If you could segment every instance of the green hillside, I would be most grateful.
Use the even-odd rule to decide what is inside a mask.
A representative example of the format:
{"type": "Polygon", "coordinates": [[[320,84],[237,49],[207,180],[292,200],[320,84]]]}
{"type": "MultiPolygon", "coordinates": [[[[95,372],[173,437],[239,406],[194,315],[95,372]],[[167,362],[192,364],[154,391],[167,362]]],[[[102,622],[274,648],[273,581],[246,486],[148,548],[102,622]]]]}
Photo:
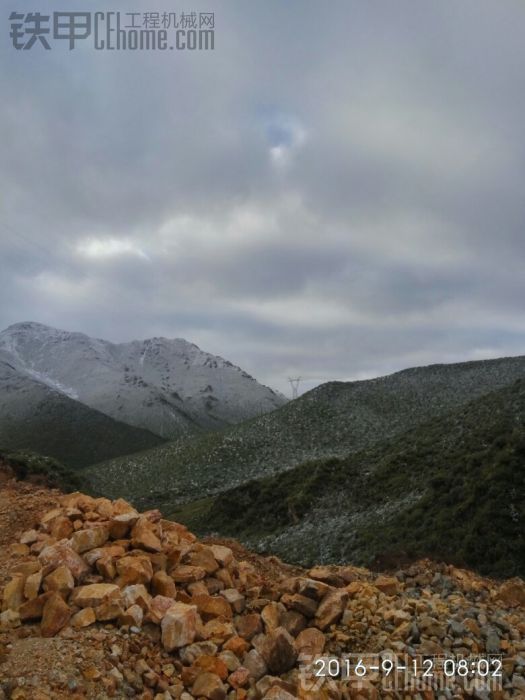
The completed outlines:
{"type": "Polygon", "coordinates": [[[383,378],[349,383],[335,382],[323,385],[271,413],[232,427],[222,432],[184,438],[138,454],[114,459],[91,467],[84,472],[85,488],[114,497],[122,496],[132,500],[140,507],[159,506],[169,509],[180,503],[211,495],[261,477],[282,472],[306,461],[340,457],[371,447],[399,435],[428,420],[442,416],[484,394],[507,385],[525,375],[525,357],[514,357],[495,360],[431,366],[406,370],[383,378]]]}
{"type": "Polygon", "coordinates": [[[413,557],[429,556],[474,567],[484,574],[506,576],[525,575],[525,380],[520,380],[509,387],[493,392],[444,417],[430,421],[396,438],[343,459],[328,459],[307,463],[275,476],[251,482],[212,498],[192,503],[169,513],[202,534],[211,531],[238,537],[250,545],[281,555],[287,560],[303,564],[350,562],[369,565],[394,566],[413,557]]]}

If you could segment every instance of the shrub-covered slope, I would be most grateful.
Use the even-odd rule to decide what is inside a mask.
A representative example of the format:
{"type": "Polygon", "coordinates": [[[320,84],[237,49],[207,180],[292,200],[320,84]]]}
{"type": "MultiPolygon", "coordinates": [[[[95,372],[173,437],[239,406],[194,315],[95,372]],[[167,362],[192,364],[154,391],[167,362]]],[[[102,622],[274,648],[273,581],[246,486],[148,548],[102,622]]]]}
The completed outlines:
{"type": "Polygon", "coordinates": [[[276,553],[296,563],[320,562],[395,565],[407,559],[428,556],[471,566],[486,574],[501,576],[525,574],[525,379],[491,393],[444,417],[433,420],[394,439],[341,460],[330,459],[307,463],[274,476],[249,483],[210,499],[186,505],[172,514],[202,533],[212,531],[239,537],[250,544],[276,553]]]}
{"type": "Polygon", "coordinates": [[[169,508],[178,503],[210,495],[260,477],[281,472],[306,461],[336,456],[342,457],[399,435],[415,426],[463,405],[484,394],[507,385],[525,375],[525,357],[514,357],[495,360],[431,366],[406,370],[387,377],[358,382],[325,384],[271,413],[230,428],[221,433],[209,433],[168,443],[158,448],[93,466],[85,472],[85,488],[114,497],[123,496],[143,507],[154,505],[169,508]]]}

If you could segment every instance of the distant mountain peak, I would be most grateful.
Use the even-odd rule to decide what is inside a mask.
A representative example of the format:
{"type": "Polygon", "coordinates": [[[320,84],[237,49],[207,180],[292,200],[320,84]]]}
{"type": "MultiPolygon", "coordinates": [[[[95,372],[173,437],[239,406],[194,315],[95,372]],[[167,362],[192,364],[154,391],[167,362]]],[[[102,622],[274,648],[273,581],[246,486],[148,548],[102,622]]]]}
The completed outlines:
{"type": "Polygon", "coordinates": [[[269,412],[285,403],[286,399],[269,388],[260,384],[246,372],[222,357],[205,352],[196,345],[182,338],[169,339],[161,336],[122,343],[114,343],[77,332],[64,331],[37,322],[25,321],[10,326],[0,333],[0,349],[17,369],[31,378],[114,418],[138,427],[146,428],[163,437],[172,437],[201,428],[218,428],[269,412]]]}

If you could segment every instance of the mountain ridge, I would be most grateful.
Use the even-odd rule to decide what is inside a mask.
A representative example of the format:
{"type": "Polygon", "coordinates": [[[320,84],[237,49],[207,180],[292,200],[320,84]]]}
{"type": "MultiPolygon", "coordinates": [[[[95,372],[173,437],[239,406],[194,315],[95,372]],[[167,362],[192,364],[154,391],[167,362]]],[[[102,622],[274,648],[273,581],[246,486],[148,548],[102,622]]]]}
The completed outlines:
{"type": "Polygon", "coordinates": [[[42,383],[111,417],[134,426],[147,429],[165,438],[206,429],[222,427],[276,408],[286,402],[283,396],[260,384],[247,373],[224,358],[204,352],[194,344],[180,338],[172,340],[160,337],[123,343],[114,343],[75,332],[64,331],[34,322],[23,322],[10,326],[0,333],[0,347],[19,371],[42,383]]]}
{"type": "Polygon", "coordinates": [[[134,474],[134,479],[125,488],[124,496],[136,500],[141,506],[161,504],[168,507],[234,487],[253,479],[271,475],[310,460],[345,456],[400,434],[417,425],[449,411],[495,389],[501,388],[525,376],[525,357],[517,356],[449,365],[431,365],[425,368],[410,368],[385,377],[348,383],[334,382],[321,385],[272,412],[220,431],[189,439],[183,438],[144,452],[139,456],[131,455],[88,468],[85,473],[87,487],[116,496],[121,488],[124,474],[134,474]]]}

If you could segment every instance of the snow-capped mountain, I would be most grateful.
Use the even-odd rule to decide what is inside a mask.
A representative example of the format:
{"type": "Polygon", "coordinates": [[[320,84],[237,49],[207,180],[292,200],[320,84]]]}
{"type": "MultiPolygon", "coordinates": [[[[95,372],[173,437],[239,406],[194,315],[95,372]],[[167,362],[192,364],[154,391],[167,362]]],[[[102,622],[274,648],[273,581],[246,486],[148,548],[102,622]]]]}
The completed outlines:
{"type": "Polygon", "coordinates": [[[151,432],[118,421],[73,399],[41,382],[34,379],[26,373],[16,369],[9,354],[0,350],[0,452],[29,451],[57,459],[63,464],[71,468],[83,467],[95,462],[134,452],[138,452],[162,444],[162,439],[151,432]]]}
{"type": "Polygon", "coordinates": [[[175,437],[196,428],[216,428],[268,412],[282,405],[286,400],[283,396],[260,384],[245,372],[222,358],[202,351],[195,345],[182,339],[155,338],[118,344],[90,337],[81,333],[58,330],[38,323],[27,322],[13,325],[0,333],[0,349],[17,370],[73,399],[128,424],[145,428],[163,437],[175,437]]]}

